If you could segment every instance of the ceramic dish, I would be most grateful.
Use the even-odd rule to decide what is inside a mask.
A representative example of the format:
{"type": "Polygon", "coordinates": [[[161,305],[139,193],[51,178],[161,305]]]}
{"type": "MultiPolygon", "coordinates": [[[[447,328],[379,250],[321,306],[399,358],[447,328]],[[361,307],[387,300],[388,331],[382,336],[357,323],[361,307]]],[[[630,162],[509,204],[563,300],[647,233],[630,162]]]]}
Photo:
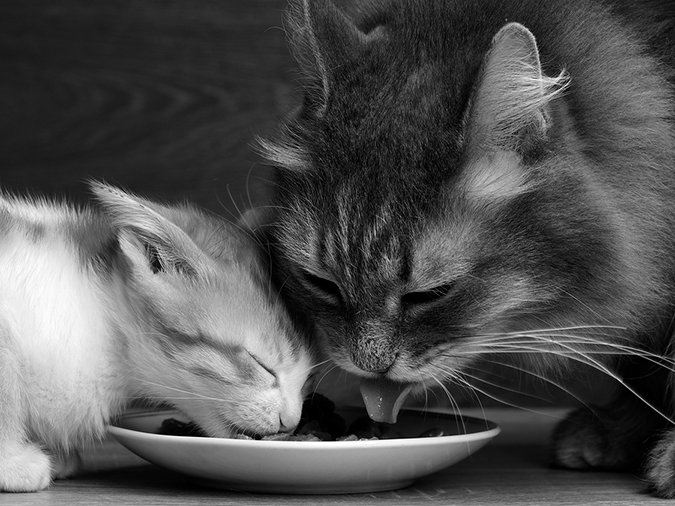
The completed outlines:
{"type": "MultiPolygon", "coordinates": [[[[500,432],[499,427],[492,422],[475,418],[411,410],[401,410],[395,429],[406,437],[401,438],[361,441],[275,441],[193,437],[162,435],[155,433],[165,418],[186,419],[173,410],[156,410],[151,412],[128,414],[120,418],[109,430],[119,442],[141,457],[161,467],[190,476],[193,480],[207,486],[255,492],[305,494],[331,494],[381,491],[407,487],[416,479],[443,469],[465,458],[482,447],[500,432]],[[440,428],[453,435],[433,437],[413,437],[430,428],[440,428]]],[[[337,410],[348,422],[364,414],[363,409],[337,410]]]]}

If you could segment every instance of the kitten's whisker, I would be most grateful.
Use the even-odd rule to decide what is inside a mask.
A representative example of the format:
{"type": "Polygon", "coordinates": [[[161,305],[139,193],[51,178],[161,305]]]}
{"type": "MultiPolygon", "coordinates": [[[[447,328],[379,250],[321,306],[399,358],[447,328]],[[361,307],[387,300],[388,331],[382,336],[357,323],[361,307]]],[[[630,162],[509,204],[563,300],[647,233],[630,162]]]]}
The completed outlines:
{"type": "Polygon", "coordinates": [[[191,396],[202,399],[226,403],[230,401],[224,400],[226,399],[210,397],[199,394],[195,392],[188,391],[162,384],[154,382],[141,378],[135,377],[134,380],[151,385],[182,393],[191,396]]]}
{"type": "Polygon", "coordinates": [[[313,393],[316,394],[321,383],[333,370],[337,368],[337,364],[334,364],[323,373],[320,378],[314,386],[313,393]]]}
{"type": "Polygon", "coordinates": [[[232,194],[230,184],[226,184],[226,190],[234,207],[238,214],[238,216],[239,216],[243,215],[240,208],[236,202],[232,194]]]}
{"type": "Polygon", "coordinates": [[[307,372],[324,365],[327,363],[331,362],[331,359],[326,359],[326,360],[319,362],[311,366],[306,370],[307,372]]]}
{"type": "Polygon", "coordinates": [[[245,185],[246,195],[248,203],[248,208],[253,208],[253,203],[250,191],[250,180],[251,174],[255,165],[255,163],[254,163],[250,165],[245,181],[245,185]]]}

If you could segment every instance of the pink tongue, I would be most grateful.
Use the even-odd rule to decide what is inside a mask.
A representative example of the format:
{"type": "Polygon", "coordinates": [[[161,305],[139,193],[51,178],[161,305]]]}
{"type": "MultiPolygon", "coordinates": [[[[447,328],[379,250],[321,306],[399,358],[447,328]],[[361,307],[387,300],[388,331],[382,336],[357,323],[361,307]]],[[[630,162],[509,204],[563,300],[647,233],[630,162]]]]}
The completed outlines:
{"type": "Polygon", "coordinates": [[[412,384],[395,382],[383,379],[363,379],[360,384],[360,391],[369,416],[372,420],[379,422],[396,423],[398,413],[402,405],[412,388],[412,384]]]}

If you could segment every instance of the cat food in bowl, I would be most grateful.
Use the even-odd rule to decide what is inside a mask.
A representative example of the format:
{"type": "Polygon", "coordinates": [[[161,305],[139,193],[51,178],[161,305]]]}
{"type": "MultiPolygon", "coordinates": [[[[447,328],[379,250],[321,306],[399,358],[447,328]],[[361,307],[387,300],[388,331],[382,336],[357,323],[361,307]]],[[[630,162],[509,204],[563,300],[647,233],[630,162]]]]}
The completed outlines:
{"type": "MultiPolygon", "coordinates": [[[[256,436],[243,433],[232,436],[236,439],[279,441],[358,441],[403,438],[402,434],[396,430],[394,425],[373,420],[370,415],[356,418],[348,427],[343,417],[335,412],[335,407],[332,401],[320,394],[315,394],[304,402],[302,416],[297,428],[292,432],[284,432],[262,436],[256,436]]],[[[196,437],[209,437],[194,422],[184,422],[175,418],[168,418],[162,421],[157,433],[165,435],[196,437]]],[[[441,427],[435,427],[425,430],[415,437],[435,437],[447,435],[441,427]]]]}
{"type": "MultiPolygon", "coordinates": [[[[406,409],[399,412],[397,424],[390,425],[371,421],[363,408],[345,408],[326,411],[324,405],[317,418],[304,420],[294,434],[255,439],[217,438],[159,434],[159,429],[168,418],[183,423],[190,422],[176,410],[156,410],[132,413],[122,416],[110,430],[117,440],[136,454],[159,466],[187,475],[200,484],[207,486],[254,492],[306,494],[338,494],[392,490],[410,485],[417,479],[445,468],[465,458],[482,447],[500,432],[500,428],[490,421],[456,415],[406,409]]],[[[194,426],[181,426],[171,422],[173,430],[194,430],[194,426]]],[[[323,398],[312,404],[323,404],[323,398]]],[[[303,417],[311,412],[306,408],[303,417]]]]}

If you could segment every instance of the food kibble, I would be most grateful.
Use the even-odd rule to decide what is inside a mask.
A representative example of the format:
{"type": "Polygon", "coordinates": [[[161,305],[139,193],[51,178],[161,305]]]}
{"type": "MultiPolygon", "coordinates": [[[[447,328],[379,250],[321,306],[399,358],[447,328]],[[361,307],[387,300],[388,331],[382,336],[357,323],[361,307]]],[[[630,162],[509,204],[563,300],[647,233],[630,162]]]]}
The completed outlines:
{"type": "Polygon", "coordinates": [[[192,422],[183,422],[174,418],[170,418],[163,421],[158,431],[158,434],[167,435],[174,435],[198,437],[208,437],[199,426],[192,422]]]}
{"type": "MultiPolygon", "coordinates": [[[[335,412],[335,405],[331,400],[320,394],[315,394],[304,402],[301,419],[294,433],[280,433],[263,436],[252,436],[244,433],[235,435],[234,439],[274,441],[363,441],[401,438],[405,437],[392,425],[373,421],[367,416],[360,417],[353,421],[348,427],[343,417],[335,412]]],[[[191,422],[183,422],[172,417],[163,421],[157,432],[165,435],[203,437],[208,437],[197,425],[191,422]]],[[[442,428],[431,428],[421,433],[418,437],[435,437],[448,435],[442,428]]]]}

